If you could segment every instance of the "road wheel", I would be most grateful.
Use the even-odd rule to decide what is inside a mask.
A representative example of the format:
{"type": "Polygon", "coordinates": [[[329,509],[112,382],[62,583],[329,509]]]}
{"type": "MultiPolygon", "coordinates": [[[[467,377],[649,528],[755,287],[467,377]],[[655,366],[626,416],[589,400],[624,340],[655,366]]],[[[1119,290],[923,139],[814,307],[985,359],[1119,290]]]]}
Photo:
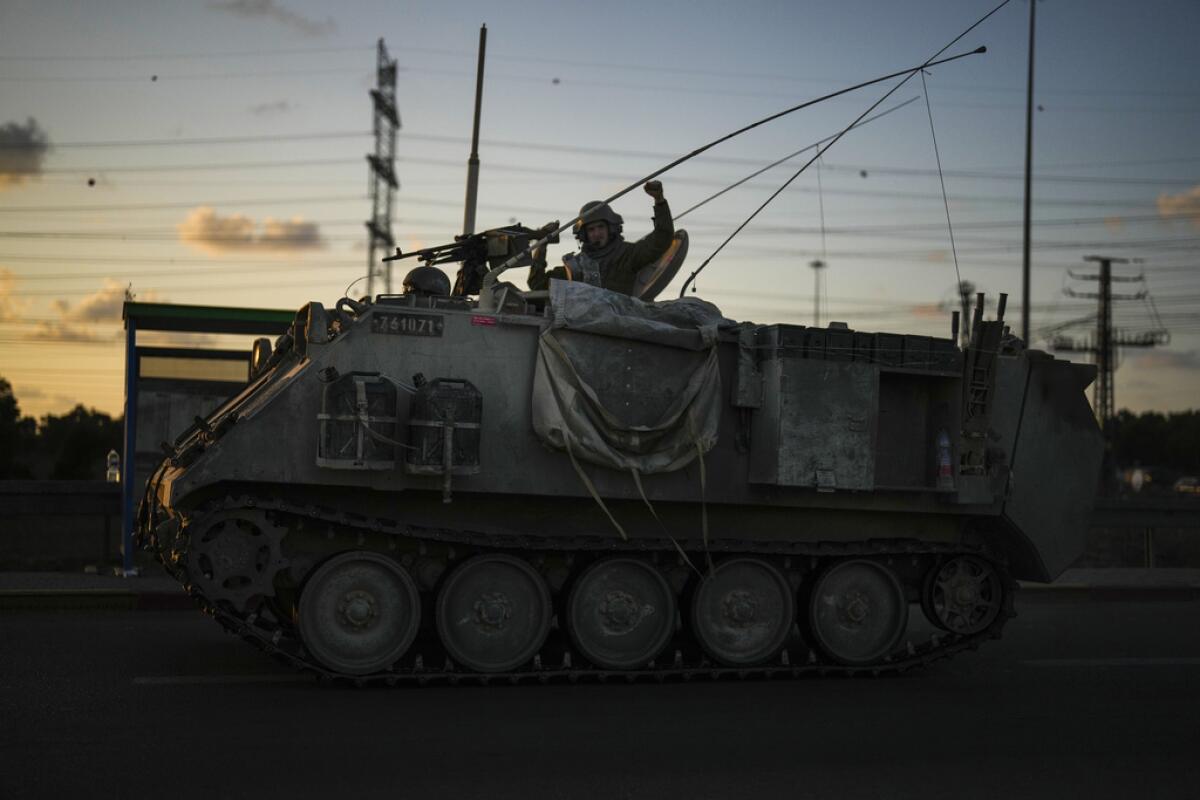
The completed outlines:
{"type": "Polygon", "coordinates": [[[823,572],[814,585],[810,594],[808,613],[809,628],[816,645],[835,662],[847,665],[866,665],[879,662],[894,648],[907,627],[908,605],[899,581],[890,569],[874,561],[857,559],[837,563],[823,572]]]}
{"type": "Polygon", "coordinates": [[[412,644],[420,624],[420,598],[415,582],[398,563],[380,554],[356,551],[344,553],[328,560],[309,577],[302,590],[298,610],[298,628],[304,645],[318,662],[334,671],[355,675],[365,675],[382,670],[399,659],[412,644]]]}
{"type": "Polygon", "coordinates": [[[640,559],[619,557],[598,561],[587,568],[574,584],[568,602],[568,629],[574,643],[587,659],[597,666],[612,669],[631,669],[644,667],[660,653],[669,641],[675,629],[676,608],[674,595],[664,576],[652,565],[640,559]]]}
{"type": "Polygon", "coordinates": [[[692,624],[696,637],[709,655],[722,664],[739,667],[763,663],[775,655],[787,639],[794,620],[794,602],[791,590],[784,576],[768,562],[755,558],[736,558],[722,563],[701,581],[692,600],[692,624]]]}
{"type": "Polygon", "coordinates": [[[540,649],[549,631],[553,611],[548,590],[543,579],[526,561],[505,554],[485,554],[470,559],[451,573],[440,590],[436,610],[437,627],[442,643],[453,660],[479,672],[490,673],[510,671],[530,660],[540,649]]]}

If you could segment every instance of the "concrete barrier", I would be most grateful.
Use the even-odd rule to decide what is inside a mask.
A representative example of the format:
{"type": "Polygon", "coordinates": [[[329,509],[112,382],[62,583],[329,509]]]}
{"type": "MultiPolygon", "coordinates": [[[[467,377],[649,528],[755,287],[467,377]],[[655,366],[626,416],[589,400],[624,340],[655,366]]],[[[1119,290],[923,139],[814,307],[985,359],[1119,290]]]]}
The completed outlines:
{"type": "Polygon", "coordinates": [[[1200,567],[1200,498],[1186,497],[1163,497],[1153,498],[1129,497],[1125,498],[1101,498],[1094,510],[1084,553],[1074,566],[1103,568],[1110,567],[1172,568],[1200,567]]]}
{"type": "Polygon", "coordinates": [[[120,485],[98,481],[0,481],[0,570],[47,569],[82,569],[88,565],[103,566],[119,563],[121,555],[120,485]]]}

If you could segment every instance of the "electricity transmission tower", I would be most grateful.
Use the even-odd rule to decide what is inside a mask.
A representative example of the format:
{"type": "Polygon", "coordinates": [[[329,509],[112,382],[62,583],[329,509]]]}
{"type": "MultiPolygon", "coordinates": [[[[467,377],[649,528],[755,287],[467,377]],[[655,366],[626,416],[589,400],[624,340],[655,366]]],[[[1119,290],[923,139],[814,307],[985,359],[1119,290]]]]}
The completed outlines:
{"type": "Polygon", "coordinates": [[[1096,318],[1096,331],[1092,337],[1074,338],[1058,334],[1052,341],[1052,348],[1057,351],[1092,353],[1099,370],[1094,386],[1093,407],[1106,439],[1111,435],[1112,420],[1115,414],[1115,395],[1113,377],[1119,348],[1139,348],[1152,347],[1169,342],[1169,333],[1161,327],[1143,332],[1127,332],[1113,326],[1112,302],[1144,299],[1149,294],[1145,288],[1132,293],[1113,295],[1112,284],[1144,282],[1144,276],[1112,276],[1112,264],[1127,264],[1127,259],[1096,256],[1087,256],[1084,261],[1099,263],[1099,272],[1087,274],[1068,273],[1072,279],[1099,283],[1097,292],[1079,292],[1068,287],[1063,290],[1066,296],[1098,300],[1098,312],[1096,318]]]}
{"type": "MultiPolygon", "coordinates": [[[[375,141],[375,152],[368,156],[370,189],[372,208],[371,218],[366,224],[368,235],[367,260],[367,294],[373,297],[375,293],[375,280],[381,270],[376,257],[379,252],[390,253],[395,244],[391,226],[393,199],[399,184],[395,174],[395,143],[400,121],[396,105],[396,85],[397,65],[395,59],[390,59],[383,38],[378,40],[377,57],[377,86],[370,92],[373,102],[373,129],[375,141]]],[[[387,261],[382,268],[385,293],[392,293],[392,265],[387,261]]]]}

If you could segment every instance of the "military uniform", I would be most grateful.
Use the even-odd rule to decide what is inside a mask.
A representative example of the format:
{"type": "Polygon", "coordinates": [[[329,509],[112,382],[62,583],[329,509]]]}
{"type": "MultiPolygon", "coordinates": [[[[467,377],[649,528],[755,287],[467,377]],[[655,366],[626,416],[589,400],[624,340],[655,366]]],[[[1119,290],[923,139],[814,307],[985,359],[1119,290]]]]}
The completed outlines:
{"type": "Polygon", "coordinates": [[[547,290],[551,278],[582,281],[624,294],[632,294],[638,272],[661,257],[670,246],[675,231],[668,203],[664,198],[654,204],[653,231],[635,243],[625,242],[618,231],[610,229],[610,241],[603,248],[590,248],[585,244],[578,253],[564,256],[564,265],[547,272],[544,250],[533,254],[533,264],[527,281],[531,290],[547,290]]]}

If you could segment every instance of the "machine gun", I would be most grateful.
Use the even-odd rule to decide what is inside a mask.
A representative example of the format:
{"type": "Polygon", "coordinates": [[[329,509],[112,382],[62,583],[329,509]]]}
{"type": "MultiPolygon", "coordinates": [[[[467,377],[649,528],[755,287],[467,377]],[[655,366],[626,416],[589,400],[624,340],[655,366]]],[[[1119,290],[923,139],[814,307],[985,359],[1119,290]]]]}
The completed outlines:
{"type": "MultiPolygon", "coordinates": [[[[528,228],[519,223],[474,234],[456,236],[454,242],[404,253],[399,249],[383,261],[393,261],[416,257],[426,266],[454,263],[461,263],[452,294],[458,296],[478,294],[482,287],[483,276],[491,269],[513,258],[517,259],[511,266],[519,267],[532,266],[531,244],[547,231],[559,227],[557,222],[540,231],[528,228]]],[[[546,241],[557,244],[559,235],[554,234],[546,241]]]]}

